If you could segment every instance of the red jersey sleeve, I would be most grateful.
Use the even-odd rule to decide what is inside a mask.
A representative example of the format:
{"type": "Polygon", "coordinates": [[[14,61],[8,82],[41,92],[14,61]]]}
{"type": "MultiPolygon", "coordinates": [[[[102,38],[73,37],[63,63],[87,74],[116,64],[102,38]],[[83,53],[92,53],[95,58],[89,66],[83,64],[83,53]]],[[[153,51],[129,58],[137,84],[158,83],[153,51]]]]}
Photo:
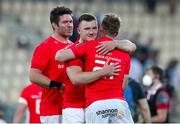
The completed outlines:
{"type": "Polygon", "coordinates": [[[28,92],[26,88],[24,88],[21,93],[20,97],[27,99],[29,95],[28,96],[28,92]]]}
{"type": "Polygon", "coordinates": [[[50,58],[49,59],[51,52],[50,54],[50,49],[49,48],[46,44],[42,44],[36,48],[33,55],[31,64],[31,68],[35,68],[40,70],[43,71],[48,63],[50,58]]]}
{"type": "Polygon", "coordinates": [[[89,41],[85,43],[80,43],[75,45],[75,46],[71,48],[72,51],[76,57],[81,57],[86,55],[88,50],[90,50],[89,47],[89,42],[92,42],[90,41],[89,41]]]}
{"type": "Polygon", "coordinates": [[[29,96],[28,92],[26,88],[24,88],[21,93],[20,96],[20,98],[18,100],[19,103],[26,104],[27,105],[28,104],[28,100],[29,96]]]}
{"type": "Polygon", "coordinates": [[[128,75],[130,70],[130,55],[128,54],[126,58],[126,63],[125,74],[128,75]]]}

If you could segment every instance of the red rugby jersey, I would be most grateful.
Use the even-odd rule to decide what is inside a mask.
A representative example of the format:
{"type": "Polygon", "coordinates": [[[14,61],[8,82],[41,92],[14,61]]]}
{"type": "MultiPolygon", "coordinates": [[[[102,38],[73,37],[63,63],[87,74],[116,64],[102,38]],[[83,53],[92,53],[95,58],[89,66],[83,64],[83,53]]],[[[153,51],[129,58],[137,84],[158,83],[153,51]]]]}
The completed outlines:
{"type": "Polygon", "coordinates": [[[123,51],[117,50],[116,49],[105,55],[101,55],[96,52],[96,46],[99,45],[99,42],[105,42],[113,39],[107,37],[103,37],[98,40],[93,41],[89,41],[86,43],[72,48],[72,50],[76,57],[83,57],[85,66],[85,71],[94,71],[102,68],[107,60],[108,57],[110,59],[109,64],[116,63],[118,62],[119,63],[121,67],[120,66],[121,69],[118,76],[105,77],[92,83],[86,85],[85,93],[86,99],[86,104],[87,106],[94,102],[94,101],[108,99],[115,99],[113,98],[119,99],[123,99],[124,101],[124,92],[122,88],[122,86],[124,75],[129,73],[130,65],[130,58],[129,53],[123,51]]]}
{"type": "MultiPolygon", "coordinates": [[[[52,37],[49,37],[36,48],[33,55],[32,60],[31,68],[35,68],[41,70],[43,74],[52,80],[54,80],[58,82],[65,82],[65,81],[67,78],[66,72],[65,71],[66,67],[64,62],[59,62],[55,61],[55,55],[57,51],[66,47],[72,43],[63,43],[58,41],[52,37]]],[[[40,114],[41,116],[58,115],[62,114],[62,93],[60,93],[60,90],[56,88],[56,89],[43,88],[42,96],[40,106],[40,114]]]]}
{"type": "Polygon", "coordinates": [[[42,88],[37,85],[32,83],[32,84],[29,85],[24,88],[21,93],[20,97],[18,101],[19,103],[26,104],[29,112],[29,123],[40,123],[40,102],[42,93],[42,89],[44,88],[42,88]]]}
{"type": "MultiPolygon", "coordinates": [[[[82,84],[78,85],[73,85],[70,79],[68,79],[65,83],[65,90],[63,96],[63,108],[85,108],[85,85],[82,84]]],[[[66,63],[67,64],[67,68],[71,66],[80,66],[83,70],[83,65],[81,59],[73,59],[75,60],[71,60],[66,63]]],[[[78,45],[79,43],[80,42],[76,41],[77,42],[70,47],[76,47],[77,43],[78,45]]]]}

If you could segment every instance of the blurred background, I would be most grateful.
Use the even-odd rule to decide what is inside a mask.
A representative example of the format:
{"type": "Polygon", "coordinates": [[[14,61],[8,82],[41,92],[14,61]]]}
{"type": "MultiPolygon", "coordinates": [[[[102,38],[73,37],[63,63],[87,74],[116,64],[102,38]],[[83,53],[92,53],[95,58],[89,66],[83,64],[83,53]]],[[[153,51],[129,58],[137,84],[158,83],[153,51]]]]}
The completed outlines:
{"type": "MultiPolygon", "coordinates": [[[[25,86],[29,83],[28,73],[31,57],[35,46],[48,37],[52,32],[52,30],[49,19],[49,14],[51,9],[59,5],[63,5],[73,10],[74,18],[74,24],[76,29],[78,17],[83,13],[91,13],[95,14],[98,20],[101,21],[105,13],[109,13],[111,12],[120,15],[122,22],[121,30],[118,39],[128,39],[137,44],[137,50],[133,57],[132,67],[133,65],[135,67],[131,69],[131,76],[140,81],[141,83],[142,76],[147,68],[153,65],[158,65],[165,70],[165,81],[172,86],[173,96],[173,103],[170,118],[170,122],[180,122],[180,63],[179,65],[180,57],[179,53],[180,47],[180,8],[180,0],[0,0],[0,110],[6,121],[11,122],[17,104],[17,100],[22,89],[25,86]]],[[[77,37],[77,33],[75,31],[73,35],[70,39],[74,42],[77,37]]]]}

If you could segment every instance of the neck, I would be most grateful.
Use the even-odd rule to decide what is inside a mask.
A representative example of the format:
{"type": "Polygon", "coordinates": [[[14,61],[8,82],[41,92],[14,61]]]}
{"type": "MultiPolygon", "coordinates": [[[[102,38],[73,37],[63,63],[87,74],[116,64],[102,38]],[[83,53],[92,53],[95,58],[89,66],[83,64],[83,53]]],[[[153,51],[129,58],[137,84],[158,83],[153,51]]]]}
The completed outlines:
{"type": "Polygon", "coordinates": [[[107,37],[114,39],[114,37],[107,35],[104,36],[107,37]]]}
{"type": "Polygon", "coordinates": [[[57,40],[57,41],[65,43],[68,43],[68,37],[67,36],[59,35],[58,33],[54,32],[51,36],[57,40]]]}
{"type": "Polygon", "coordinates": [[[105,37],[112,38],[113,40],[114,37],[108,35],[103,33],[102,35],[101,33],[101,37],[105,37]]]}
{"type": "Polygon", "coordinates": [[[84,43],[85,41],[80,38],[79,41],[79,43],[84,43]]]}
{"type": "Polygon", "coordinates": [[[153,83],[153,84],[150,89],[155,90],[157,86],[157,85],[161,84],[161,82],[157,80],[153,83]]]}

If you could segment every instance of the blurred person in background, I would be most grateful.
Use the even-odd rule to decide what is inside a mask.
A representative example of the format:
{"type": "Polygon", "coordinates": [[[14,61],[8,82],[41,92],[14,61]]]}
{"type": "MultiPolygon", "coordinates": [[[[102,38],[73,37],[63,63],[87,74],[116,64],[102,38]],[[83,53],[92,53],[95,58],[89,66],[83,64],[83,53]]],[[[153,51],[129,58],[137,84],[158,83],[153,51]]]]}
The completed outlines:
{"type": "MultiPolygon", "coordinates": [[[[143,72],[143,66],[141,62],[139,60],[135,55],[132,55],[131,61],[131,65],[129,77],[130,77],[136,81],[136,82],[140,82],[141,78],[142,80],[143,72]]],[[[136,51],[135,53],[137,53],[136,51]]]]}
{"type": "Polygon", "coordinates": [[[139,32],[134,33],[136,34],[132,34],[134,35],[130,38],[131,40],[132,41],[136,44],[137,48],[135,52],[131,57],[131,66],[129,76],[130,77],[136,81],[136,82],[140,82],[142,78],[144,71],[142,62],[140,61],[140,57],[139,53],[140,55],[140,50],[142,46],[140,42],[141,38],[141,35],[143,35],[139,32]]]}
{"type": "Polygon", "coordinates": [[[147,98],[151,113],[151,122],[157,123],[164,122],[168,122],[168,119],[171,102],[171,98],[169,93],[165,86],[163,86],[163,70],[160,68],[156,66],[150,67],[152,68],[147,69],[146,73],[143,78],[143,85],[147,87],[147,98]]]}
{"type": "Polygon", "coordinates": [[[146,8],[148,13],[153,14],[155,14],[156,10],[157,2],[157,0],[145,0],[145,3],[147,8],[146,8]]]}
{"type": "Polygon", "coordinates": [[[151,116],[150,112],[149,107],[145,93],[140,83],[135,81],[134,79],[130,78],[128,80],[128,85],[125,90],[124,93],[126,100],[128,103],[131,113],[132,116],[135,123],[137,123],[138,121],[138,123],[142,122],[149,123],[151,122],[151,116]],[[144,117],[141,120],[140,116],[144,117]]]}
{"type": "Polygon", "coordinates": [[[14,123],[21,123],[25,114],[27,114],[26,112],[28,111],[28,115],[25,116],[28,116],[29,114],[29,117],[25,117],[29,119],[26,123],[40,123],[40,103],[42,92],[42,88],[39,86],[35,84],[31,83],[22,90],[20,97],[18,100],[18,106],[14,115],[13,122],[14,123]]]}
{"type": "Polygon", "coordinates": [[[171,60],[170,60],[165,71],[165,77],[168,83],[175,88],[176,88],[180,87],[180,65],[178,60],[177,59],[173,59],[171,60]]]}
{"type": "Polygon", "coordinates": [[[30,75],[29,75],[31,82],[35,83],[43,87],[44,87],[42,93],[41,101],[40,106],[40,117],[41,123],[59,123],[61,122],[62,114],[62,92],[60,91],[62,83],[60,82],[64,82],[67,78],[67,76],[65,72],[65,63],[63,62],[56,62],[54,58],[57,51],[66,47],[71,44],[73,43],[67,39],[71,36],[73,32],[73,25],[72,12],[69,8],[63,7],[57,7],[53,9],[52,10],[50,14],[50,20],[53,31],[53,34],[50,36],[43,42],[38,46],[36,48],[33,55],[32,60],[30,72],[30,75]]]}
{"type": "Polygon", "coordinates": [[[171,94],[172,98],[174,96],[175,94],[174,95],[176,88],[177,90],[179,86],[178,85],[179,81],[180,83],[180,78],[178,82],[178,78],[180,77],[180,70],[178,73],[178,71],[180,68],[178,67],[178,63],[179,63],[177,59],[173,58],[175,59],[171,59],[168,64],[165,70],[165,78],[166,86],[169,90],[171,94]]]}
{"type": "Polygon", "coordinates": [[[180,65],[178,61],[178,64],[175,66],[173,75],[172,76],[172,82],[169,82],[173,84],[173,89],[174,87],[173,92],[174,90],[173,95],[174,95],[173,98],[174,96],[174,100],[173,103],[174,101],[177,105],[177,107],[175,107],[176,111],[176,112],[180,112],[180,109],[178,105],[180,104],[180,65]]]}
{"type": "Polygon", "coordinates": [[[174,75],[172,77],[172,84],[173,84],[175,88],[180,88],[180,64],[178,64],[175,69],[174,71],[174,75]]]}
{"type": "Polygon", "coordinates": [[[72,36],[69,37],[69,40],[73,42],[75,42],[76,41],[78,37],[78,33],[76,29],[77,29],[78,25],[78,19],[77,14],[76,16],[74,11],[73,18],[73,32],[72,36]]]}
{"type": "Polygon", "coordinates": [[[169,12],[171,16],[175,15],[177,10],[176,2],[177,3],[176,1],[178,0],[169,0],[169,12]]]}

